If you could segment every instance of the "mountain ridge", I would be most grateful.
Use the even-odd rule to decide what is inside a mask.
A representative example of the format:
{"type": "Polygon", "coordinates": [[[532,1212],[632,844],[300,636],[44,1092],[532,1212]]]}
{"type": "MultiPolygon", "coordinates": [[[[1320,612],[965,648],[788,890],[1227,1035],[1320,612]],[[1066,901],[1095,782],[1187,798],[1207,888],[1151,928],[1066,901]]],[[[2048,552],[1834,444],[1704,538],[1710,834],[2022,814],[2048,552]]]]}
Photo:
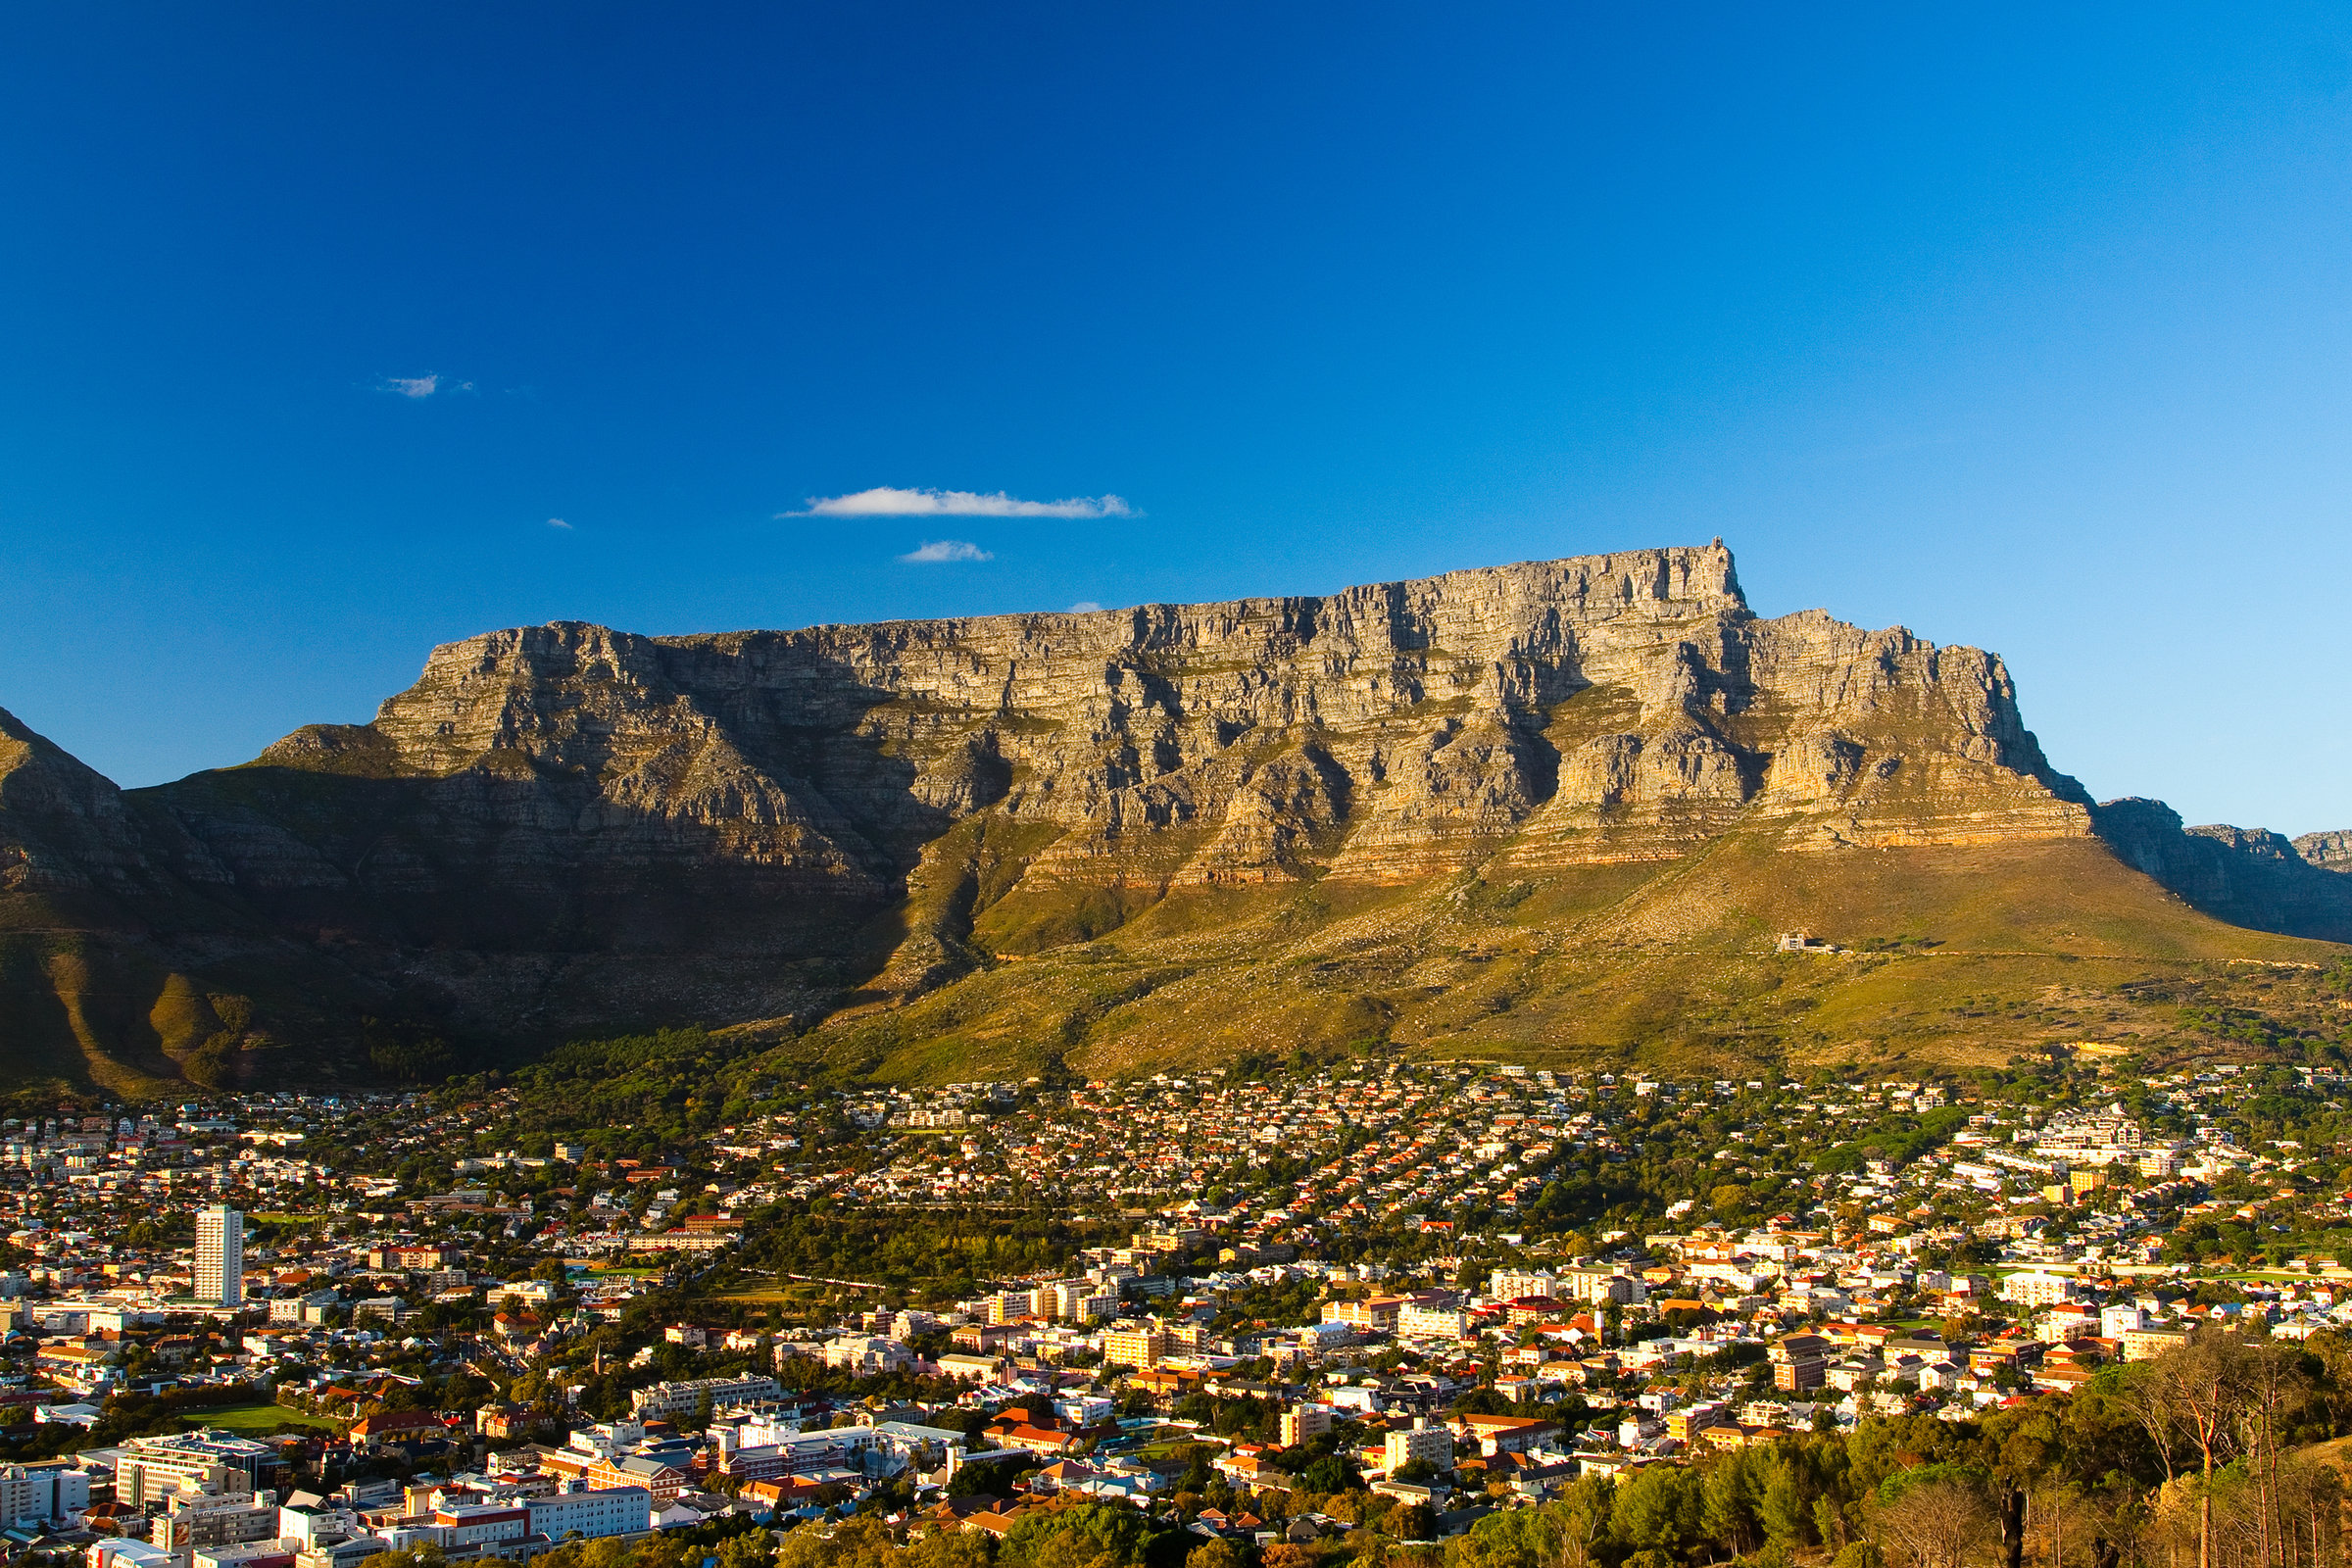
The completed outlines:
{"type": "MultiPolygon", "coordinates": [[[[1238,908],[1451,899],[1461,884],[1638,889],[1732,844],[1796,882],[1874,857],[2089,858],[2103,879],[2111,852],[2179,896],[2245,926],[2352,938],[2352,884],[2275,836],[2185,830],[2155,802],[2095,803],[2046,760],[1997,655],[1847,625],[1820,611],[1756,617],[1722,542],[1467,570],[1313,596],[652,638],[575,620],[488,632],[434,649],[419,679],[364,725],[305,725],[243,765],[122,793],[13,720],[0,727],[1,984],[50,990],[59,1015],[0,1049],[70,1079],[69,1040],[89,1076],[168,1081],[206,1050],[213,1074],[338,1069],[369,1029],[379,1068],[422,1035],[527,1041],[668,1022],[809,1024],[905,1006],[1017,962],[1149,934],[1151,912],[1220,900],[1238,908]],[[220,999],[105,1026],[55,974],[92,962],[120,971],[118,990],[220,999]],[[254,1037],[319,1043],[309,1056],[253,1055],[254,1037]]],[[[1040,1026],[1041,1051],[1071,1046],[1069,1020],[1040,1026]]]]}

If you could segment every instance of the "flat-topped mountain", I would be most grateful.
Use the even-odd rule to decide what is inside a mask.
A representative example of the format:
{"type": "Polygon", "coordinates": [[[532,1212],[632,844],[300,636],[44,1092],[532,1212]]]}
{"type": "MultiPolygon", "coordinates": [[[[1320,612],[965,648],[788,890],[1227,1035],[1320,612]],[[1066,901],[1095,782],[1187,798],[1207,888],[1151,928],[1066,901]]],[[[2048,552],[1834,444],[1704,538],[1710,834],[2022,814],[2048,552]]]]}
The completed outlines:
{"type": "MultiPolygon", "coordinates": [[[[244,765],[126,793],[0,715],[0,982],[26,1002],[0,1030],[18,1075],[136,1081],[349,1067],[363,1049],[385,1072],[413,1064],[421,1040],[519,1043],[668,1022],[829,1021],[811,1042],[855,1041],[1013,986],[1050,994],[1041,955],[1163,971],[1294,966],[1353,924],[1416,925],[1406,947],[1507,899],[1499,928],[1578,949],[1768,951],[1771,921],[1811,919],[1829,939],[1940,940],[1909,928],[1946,893],[1981,902],[1964,862],[1999,863],[2022,901],[2037,876],[2111,884],[2144,906],[2132,918],[2233,951],[2242,940],[2186,909],[2157,882],[2243,926],[2352,938],[2352,880],[2316,870],[2285,841],[2186,832],[2154,802],[2098,808],[2045,760],[1998,658],[1805,612],[1767,620],[1749,612],[1721,543],[1473,570],[1313,597],[657,638],[573,621],[493,632],[434,650],[419,680],[364,725],[304,727],[244,765]]],[[[1005,1051],[1087,1054],[1148,1015],[1167,974],[1124,1002],[1001,1024],[1005,1051]]],[[[1358,1036],[1410,1045],[1413,1015],[1474,986],[1449,958],[1405,1000],[1341,1003],[1358,1036]]],[[[1328,1034],[1290,1002],[1223,1020],[1219,1048],[1290,1049],[1328,1034]]],[[[1200,1032],[1165,1024],[1171,1050],[1200,1032]]]]}

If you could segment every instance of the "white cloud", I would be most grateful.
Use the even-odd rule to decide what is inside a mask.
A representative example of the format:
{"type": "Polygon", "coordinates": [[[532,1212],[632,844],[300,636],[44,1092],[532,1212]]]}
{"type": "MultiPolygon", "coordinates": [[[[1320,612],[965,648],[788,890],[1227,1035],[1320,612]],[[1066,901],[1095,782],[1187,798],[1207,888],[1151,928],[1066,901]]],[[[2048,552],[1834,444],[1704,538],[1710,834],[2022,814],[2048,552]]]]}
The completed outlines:
{"type": "Polygon", "coordinates": [[[1105,607],[1093,601],[1082,601],[1070,606],[1067,612],[1072,613],[1080,613],[1100,612],[1105,607]]]}
{"type": "Polygon", "coordinates": [[[560,517],[552,517],[547,520],[547,525],[553,528],[567,531],[572,531],[572,525],[564,519],[560,517]]]}
{"type": "Polygon", "coordinates": [[[993,554],[970,542],[954,540],[926,541],[914,551],[897,558],[906,563],[941,563],[985,562],[993,559],[993,554]]]}
{"type": "Polygon", "coordinates": [[[375,389],[414,400],[420,400],[432,397],[439,393],[472,393],[476,385],[470,381],[446,381],[437,371],[415,377],[388,376],[379,378],[375,389]]]}
{"type": "Polygon", "coordinates": [[[781,516],[964,516],[1083,518],[1141,516],[1122,497],[1108,495],[1043,502],[1016,499],[1004,492],[989,494],[922,488],[912,489],[878,487],[859,492],[829,498],[809,497],[804,511],[777,514],[781,516]]]}

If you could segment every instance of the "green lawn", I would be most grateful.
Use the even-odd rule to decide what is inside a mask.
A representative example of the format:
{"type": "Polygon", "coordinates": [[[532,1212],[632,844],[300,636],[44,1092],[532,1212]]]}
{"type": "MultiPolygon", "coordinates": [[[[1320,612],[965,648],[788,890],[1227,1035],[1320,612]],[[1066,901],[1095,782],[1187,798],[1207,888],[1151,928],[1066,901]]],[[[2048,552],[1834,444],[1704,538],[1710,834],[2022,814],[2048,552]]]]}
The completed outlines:
{"type": "Polygon", "coordinates": [[[182,1411],[183,1418],[199,1425],[215,1427],[249,1436],[268,1434],[286,1424],[332,1433],[341,1431],[341,1424],[328,1418],[307,1414],[275,1403],[256,1403],[182,1411]]]}

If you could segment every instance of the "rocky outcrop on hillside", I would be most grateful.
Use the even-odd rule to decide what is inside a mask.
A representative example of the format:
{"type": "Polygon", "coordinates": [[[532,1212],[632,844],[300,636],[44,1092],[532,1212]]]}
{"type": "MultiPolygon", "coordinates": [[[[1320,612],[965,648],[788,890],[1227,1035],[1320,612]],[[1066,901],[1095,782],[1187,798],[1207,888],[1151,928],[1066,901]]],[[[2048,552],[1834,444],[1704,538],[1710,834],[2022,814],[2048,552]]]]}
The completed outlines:
{"type": "Polygon", "coordinates": [[[2205,912],[2249,928],[2338,941],[2352,941],[2352,879],[2332,875],[2308,861],[2297,843],[2268,830],[2221,825],[2183,826],[2180,816],[2162,801],[2127,798],[2099,804],[2093,814],[2097,832],[2121,858],[2205,912]]]}
{"type": "MultiPolygon", "coordinates": [[[[495,631],[433,650],[420,678],[364,725],[302,728],[247,764],[126,795],[10,721],[0,741],[0,890],[87,893],[167,937],[204,910],[207,964],[297,950],[389,1016],[430,1015],[459,1030],[552,1033],[682,1017],[713,1021],[825,1011],[844,996],[906,997],[992,960],[1092,937],[1183,889],[1415,884],[1481,864],[1526,878],[1678,859],[1731,832],[1805,857],[1922,847],[2092,841],[2089,800],[2044,760],[1997,656],[1847,625],[1818,611],[1765,620],[1751,613],[1721,542],[1448,573],[1322,596],[658,638],[574,621],[495,631]]],[[[2264,895],[2230,868],[2271,852],[2149,829],[2107,808],[2098,830],[2169,884],[2246,908],[2264,895]]]]}
{"type": "Polygon", "coordinates": [[[1309,598],[668,638],[571,622],[500,631],[435,650],[418,684],[386,702],[371,725],[301,730],[247,766],[157,791],[165,809],[272,916],[406,943],[768,951],[826,939],[890,902],[925,861],[962,851],[949,829],[977,814],[1034,830],[1021,886],[1168,887],[1320,878],[1404,884],[1504,850],[1530,868],[1674,857],[1736,823],[1786,827],[1792,850],[2086,834],[2087,801],[2045,763],[1996,657],[1846,626],[1818,612],[1765,621],[1749,613],[1720,545],[1491,568],[1309,598]]]}
{"type": "Polygon", "coordinates": [[[2302,835],[2292,841],[2294,850],[2307,863],[2323,869],[2339,872],[2352,872],[2352,830],[2335,830],[2302,835]]]}

